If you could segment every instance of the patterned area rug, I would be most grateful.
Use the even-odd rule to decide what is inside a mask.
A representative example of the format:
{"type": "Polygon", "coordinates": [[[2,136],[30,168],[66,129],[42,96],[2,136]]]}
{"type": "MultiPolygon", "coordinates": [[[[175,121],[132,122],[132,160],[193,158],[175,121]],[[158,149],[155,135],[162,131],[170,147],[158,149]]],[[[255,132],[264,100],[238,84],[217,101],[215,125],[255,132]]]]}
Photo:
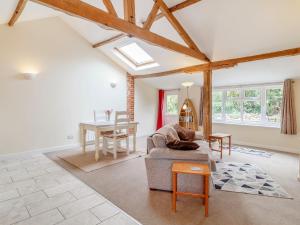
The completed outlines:
{"type": "Polygon", "coordinates": [[[216,165],[217,167],[217,172],[212,172],[212,178],[214,186],[216,189],[224,191],[237,192],[250,194],[282,198],[286,198],[291,199],[292,197],[277,183],[266,173],[256,166],[247,163],[225,162],[218,161],[216,165]]]}
{"type": "Polygon", "coordinates": [[[271,158],[273,154],[273,153],[268,152],[261,150],[255,149],[255,148],[239,146],[234,145],[231,150],[235,152],[237,152],[253,155],[262,157],[271,158]]]}

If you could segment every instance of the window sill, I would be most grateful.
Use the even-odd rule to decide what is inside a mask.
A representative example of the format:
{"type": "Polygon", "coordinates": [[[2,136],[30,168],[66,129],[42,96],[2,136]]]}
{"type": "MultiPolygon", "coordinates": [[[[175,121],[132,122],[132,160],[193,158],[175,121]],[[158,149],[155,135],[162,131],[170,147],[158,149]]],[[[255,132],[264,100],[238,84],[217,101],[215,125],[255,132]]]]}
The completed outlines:
{"type": "Polygon", "coordinates": [[[280,129],[280,125],[272,124],[263,124],[247,123],[243,123],[227,122],[217,121],[213,121],[213,124],[231,125],[242,126],[259,127],[265,128],[269,128],[280,129]]]}

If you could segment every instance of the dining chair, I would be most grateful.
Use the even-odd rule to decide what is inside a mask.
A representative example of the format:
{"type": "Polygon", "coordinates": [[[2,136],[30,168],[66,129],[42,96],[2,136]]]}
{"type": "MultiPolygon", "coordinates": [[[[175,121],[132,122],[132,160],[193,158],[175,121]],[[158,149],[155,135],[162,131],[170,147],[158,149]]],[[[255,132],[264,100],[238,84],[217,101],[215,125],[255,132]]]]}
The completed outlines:
{"type": "Polygon", "coordinates": [[[122,140],[126,140],[126,152],[128,156],[129,154],[129,116],[127,112],[125,111],[116,111],[115,114],[114,129],[112,133],[103,134],[103,154],[106,155],[108,151],[109,152],[113,154],[114,159],[118,158],[117,157],[117,153],[119,145],[122,140]],[[113,143],[113,147],[109,148],[109,143],[113,143]]]}

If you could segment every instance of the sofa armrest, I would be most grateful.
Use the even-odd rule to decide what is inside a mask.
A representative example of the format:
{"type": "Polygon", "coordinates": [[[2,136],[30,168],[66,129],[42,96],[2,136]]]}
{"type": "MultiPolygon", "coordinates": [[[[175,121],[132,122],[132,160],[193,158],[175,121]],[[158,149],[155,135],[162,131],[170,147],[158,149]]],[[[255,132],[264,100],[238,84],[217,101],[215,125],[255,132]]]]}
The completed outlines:
{"type": "Polygon", "coordinates": [[[178,160],[192,160],[199,161],[197,160],[203,161],[207,161],[209,160],[209,156],[208,153],[200,149],[198,150],[183,151],[181,150],[175,150],[167,148],[153,148],[151,151],[149,156],[154,159],[159,159],[178,160]]]}

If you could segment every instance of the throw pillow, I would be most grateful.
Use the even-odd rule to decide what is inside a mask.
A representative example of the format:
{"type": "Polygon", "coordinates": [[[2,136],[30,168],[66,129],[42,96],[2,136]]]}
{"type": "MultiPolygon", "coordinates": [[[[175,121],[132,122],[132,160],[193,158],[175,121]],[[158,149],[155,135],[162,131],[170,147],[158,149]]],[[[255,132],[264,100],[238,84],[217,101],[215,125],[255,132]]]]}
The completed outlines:
{"type": "Polygon", "coordinates": [[[174,129],[175,129],[180,139],[180,140],[187,141],[193,141],[195,138],[195,131],[179,126],[181,125],[176,124],[175,126],[174,124],[174,129]]]}
{"type": "Polygon", "coordinates": [[[167,147],[172,149],[185,151],[194,150],[198,149],[200,147],[197,143],[189,141],[172,141],[174,142],[169,142],[167,143],[167,147]]]}

